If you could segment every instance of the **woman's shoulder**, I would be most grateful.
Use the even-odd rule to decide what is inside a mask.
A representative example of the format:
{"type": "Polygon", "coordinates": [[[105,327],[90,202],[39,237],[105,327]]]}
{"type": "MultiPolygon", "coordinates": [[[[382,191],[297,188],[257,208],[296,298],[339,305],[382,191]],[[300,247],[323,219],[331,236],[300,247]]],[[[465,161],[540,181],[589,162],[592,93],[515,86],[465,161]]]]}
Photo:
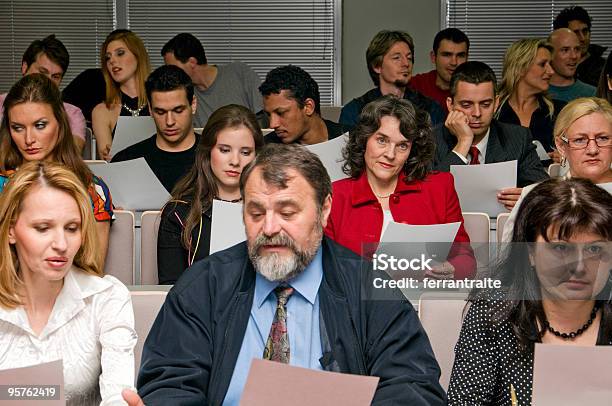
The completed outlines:
{"type": "Polygon", "coordinates": [[[191,207],[191,199],[187,198],[188,199],[173,199],[167,202],[162,209],[162,214],[161,212],[162,217],[173,215],[175,212],[182,217],[187,215],[191,207]]]}
{"type": "Polygon", "coordinates": [[[358,183],[358,179],[355,179],[351,177],[340,179],[332,182],[332,197],[334,198],[345,197],[353,194],[353,190],[354,186],[358,183]]]}
{"type": "Polygon", "coordinates": [[[444,172],[435,170],[428,173],[426,177],[422,181],[418,181],[423,188],[446,188],[450,187],[454,188],[454,179],[453,175],[449,172],[444,172]]]}

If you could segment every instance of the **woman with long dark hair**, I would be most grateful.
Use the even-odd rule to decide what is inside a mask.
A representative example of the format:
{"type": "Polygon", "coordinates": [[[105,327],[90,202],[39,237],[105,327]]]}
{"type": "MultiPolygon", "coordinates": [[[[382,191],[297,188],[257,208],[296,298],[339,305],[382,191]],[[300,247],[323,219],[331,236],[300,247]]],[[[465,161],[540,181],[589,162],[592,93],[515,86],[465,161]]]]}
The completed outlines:
{"type": "Polygon", "coordinates": [[[199,139],[194,166],[176,185],[172,194],[172,199],[164,206],[158,237],[158,275],[160,284],[173,284],[185,269],[195,261],[206,257],[209,253],[211,224],[212,220],[212,204],[214,199],[235,202],[240,202],[239,178],[244,167],[253,160],[257,151],[263,144],[263,137],[255,115],[245,107],[236,105],[229,105],[216,110],[210,117],[199,139]]]}
{"type": "Polygon", "coordinates": [[[520,207],[514,228],[512,242],[506,250],[503,259],[491,276],[501,281],[502,289],[473,291],[468,299],[471,303],[463,324],[459,340],[455,348],[455,359],[448,393],[450,405],[510,405],[513,391],[520,405],[531,405],[534,343],[588,346],[599,345],[612,345],[612,303],[610,299],[612,260],[612,195],[585,179],[551,179],[536,186],[525,198],[520,207]]]}

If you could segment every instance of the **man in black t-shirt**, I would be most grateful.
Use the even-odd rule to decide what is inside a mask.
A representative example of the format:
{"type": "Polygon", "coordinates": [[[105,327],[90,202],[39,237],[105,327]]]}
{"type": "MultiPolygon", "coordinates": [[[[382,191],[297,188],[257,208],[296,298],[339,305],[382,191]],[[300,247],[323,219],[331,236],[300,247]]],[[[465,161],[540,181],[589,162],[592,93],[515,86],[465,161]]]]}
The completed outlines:
{"type": "Polygon", "coordinates": [[[171,192],[178,180],[187,173],[194,163],[197,140],[193,127],[193,115],[196,109],[196,102],[193,85],[188,75],[180,68],[170,65],[160,67],[151,73],[145,84],[149,108],[156,125],[156,134],[117,153],[110,162],[117,162],[135,159],[143,157],[166,189],[171,192]]]}

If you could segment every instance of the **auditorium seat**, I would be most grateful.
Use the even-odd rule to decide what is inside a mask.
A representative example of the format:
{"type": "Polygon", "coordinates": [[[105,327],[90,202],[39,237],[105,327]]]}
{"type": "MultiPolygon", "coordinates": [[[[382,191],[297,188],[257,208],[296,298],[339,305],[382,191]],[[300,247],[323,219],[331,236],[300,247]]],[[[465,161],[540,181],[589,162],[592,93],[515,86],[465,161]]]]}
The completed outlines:
{"type": "Polygon", "coordinates": [[[485,213],[466,212],[462,213],[464,220],[464,227],[470,239],[470,242],[477,262],[478,270],[484,269],[489,263],[490,222],[490,217],[485,213]]]}
{"type": "Polygon", "coordinates": [[[454,348],[459,337],[463,318],[463,312],[466,305],[465,299],[467,298],[466,294],[460,293],[424,293],[419,300],[419,318],[428,336],[435,356],[440,366],[441,370],[440,383],[444,390],[448,389],[454,358],[454,348]]]}
{"type": "Polygon", "coordinates": [[[115,276],[122,282],[127,285],[133,285],[135,282],[135,243],[134,214],[130,211],[118,210],[114,210],[115,218],[110,229],[109,244],[105,264],[104,273],[115,276]]]}
{"type": "Polygon", "coordinates": [[[136,378],[139,370],[143,346],[147,336],[158,313],[165,300],[167,293],[166,291],[154,291],[130,291],[134,311],[135,325],[135,329],[138,335],[138,340],[134,350],[136,378]]]}
{"type": "Polygon", "coordinates": [[[142,213],[141,222],[141,246],[140,255],[141,285],[158,285],[157,259],[157,240],[160,221],[160,217],[161,211],[146,211],[142,213]]]}

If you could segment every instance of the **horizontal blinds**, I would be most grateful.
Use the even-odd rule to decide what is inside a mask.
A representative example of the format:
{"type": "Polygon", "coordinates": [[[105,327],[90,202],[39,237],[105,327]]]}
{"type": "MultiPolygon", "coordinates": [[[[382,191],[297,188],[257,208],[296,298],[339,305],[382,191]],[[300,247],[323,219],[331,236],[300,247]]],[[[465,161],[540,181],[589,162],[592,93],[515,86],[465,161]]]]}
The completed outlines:
{"type": "Polygon", "coordinates": [[[150,54],[152,66],[156,67],[163,63],[160,53],[162,46],[177,33],[190,32],[202,41],[209,64],[224,64],[234,61],[241,61],[252,67],[263,81],[266,73],[274,67],[290,64],[298,65],[310,73],[319,85],[322,104],[334,104],[334,28],[334,11],[334,0],[295,0],[291,1],[241,0],[174,1],[170,3],[166,1],[129,0],[128,12],[130,28],[142,38],[150,54]]]}
{"type": "MultiPolygon", "coordinates": [[[[501,78],[504,52],[510,44],[518,39],[530,37],[547,37],[552,28],[552,22],[557,13],[564,8],[575,3],[571,1],[531,0],[500,1],[492,0],[448,0],[447,7],[448,11],[447,20],[449,27],[455,27],[464,31],[470,39],[470,60],[480,60],[489,64],[501,78]]],[[[594,20],[592,31],[592,42],[609,47],[612,43],[612,1],[583,1],[579,4],[586,9],[594,20]]]]}
{"type": "Polygon", "coordinates": [[[36,39],[41,39],[50,34],[56,34],[56,37],[64,43],[70,55],[70,64],[63,81],[62,86],[68,84],[72,78],[85,69],[99,66],[99,49],[106,36],[113,28],[113,0],[99,0],[87,2],[76,0],[46,1],[42,0],[36,1],[3,0],[0,15],[0,77],[0,93],[7,92],[15,81],[21,76],[20,70],[23,53],[31,42],[36,39]]]}

